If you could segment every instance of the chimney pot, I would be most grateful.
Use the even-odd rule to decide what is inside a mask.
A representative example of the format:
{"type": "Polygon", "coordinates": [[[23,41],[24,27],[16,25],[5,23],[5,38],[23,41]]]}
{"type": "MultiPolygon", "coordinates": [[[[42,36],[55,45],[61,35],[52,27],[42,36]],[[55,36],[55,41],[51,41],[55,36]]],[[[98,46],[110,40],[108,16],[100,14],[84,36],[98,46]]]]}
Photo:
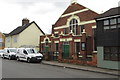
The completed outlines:
{"type": "Polygon", "coordinates": [[[22,21],[22,26],[28,24],[29,24],[29,20],[26,18],[25,17],[22,21]]]}

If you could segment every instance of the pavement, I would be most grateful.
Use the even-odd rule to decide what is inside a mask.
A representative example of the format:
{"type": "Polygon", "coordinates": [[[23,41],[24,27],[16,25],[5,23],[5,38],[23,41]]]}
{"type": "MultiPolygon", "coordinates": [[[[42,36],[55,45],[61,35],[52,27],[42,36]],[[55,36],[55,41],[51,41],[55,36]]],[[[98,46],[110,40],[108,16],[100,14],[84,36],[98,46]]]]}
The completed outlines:
{"type": "Polygon", "coordinates": [[[44,61],[43,59],[42,64],[44,64],[54,66],[62,67],[67,68],[80,70],[87,71],[100,73],[113,75],[120,76],[120,70],[118,71],[119,70],[107,69],[97,67],[89,66],[78,65],[67,63],[61,63],[57,61],[44,61]]]}

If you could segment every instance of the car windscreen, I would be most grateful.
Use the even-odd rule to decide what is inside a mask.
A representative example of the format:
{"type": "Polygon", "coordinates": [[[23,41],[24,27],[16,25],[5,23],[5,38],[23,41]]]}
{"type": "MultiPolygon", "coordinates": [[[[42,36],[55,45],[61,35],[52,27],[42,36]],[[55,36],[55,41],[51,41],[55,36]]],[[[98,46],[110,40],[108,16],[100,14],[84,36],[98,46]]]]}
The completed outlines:
{"type": "Polygon", "coordinates": [[[37,52],[33,49],[27,49],[28,53],[32,53],[32,54],[37,52]]]}
{"type": "Polygon", "coordinates": [[[9,49],[10,52],[12,52],[16,53],[16,49],[9,49]]]}

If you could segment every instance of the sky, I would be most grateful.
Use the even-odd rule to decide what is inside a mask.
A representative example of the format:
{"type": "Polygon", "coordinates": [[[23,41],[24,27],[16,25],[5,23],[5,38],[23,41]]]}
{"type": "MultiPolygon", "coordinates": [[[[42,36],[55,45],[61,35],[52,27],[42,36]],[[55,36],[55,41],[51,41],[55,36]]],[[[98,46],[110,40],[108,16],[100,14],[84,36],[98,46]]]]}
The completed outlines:
{"type": "MultiPolygon", "coordinates": [[[[71,1],[72,0],[0,0],[0,32],[4,33],[8,33],[12,31],[13,29],[17,28],[17,27],[22,25],[22,20],[23,18],[27,18],[31,21],[29,22],[35,21],[42,30],[47,34],[51,33],[52,25],[58,20],[61,15],[67,8],[70,5],[71,1]]],[[[118,3],[120,0],[77,0],[78,3],[96,12],[100,14],[114,7],[118,7],[118,3]]]]}

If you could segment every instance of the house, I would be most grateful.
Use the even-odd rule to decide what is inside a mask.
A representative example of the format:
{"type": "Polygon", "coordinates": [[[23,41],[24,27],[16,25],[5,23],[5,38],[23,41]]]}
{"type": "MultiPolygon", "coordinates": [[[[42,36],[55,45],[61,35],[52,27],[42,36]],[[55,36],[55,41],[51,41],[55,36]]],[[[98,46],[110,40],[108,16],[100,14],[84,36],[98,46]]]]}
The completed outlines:
{"type": "Polygon", "coordinates": [[[98,50],[97,58],[98,60],[97,59],[98,67],[99,67],[111,69],[120,69],[119,65],[120,63],[120,15],[119,10],[120,12],[120,7],[117,7],[113,8],[100,15],[96,18],[97,26],[97,52],[98,50]]]}
{"type": "MultiPolygon", "coordinates": [[[[45,59],[48,60],[57,60],[63,62],[72,62],[77,64],[82,63],[80,64],[86,63],[90,61],[90,64],[92,61],[90,60],[95,57],[93,53],[96,51],[95,48],[95,37],[94,35],[96,27],[96,22],[94,18],[99,15],[95,12],[87,8],[86,7],[79,4],[78,4],[76,0],[72,0],[71,4],[68,7],[52,27],[52,32],[51,34],[47,34],[40,37],[40,51],[45,55],[45,59]]],[[[95,65],[97,64],[94,61],[95,65]]],[[[96,59],[97,58],[93,59],[96,60],[96,59]]]]}
{"type": "Polygon", "coordinates": [[[29,20],[25,18],[22,20],[22,26],[20,26],[15,29],[8,34],[7,33],[6,40],[5,44],[6,42],[5,47],[9,48],[8,47],[14,48],[25,47],[31,47],[38,48],[39,44],[39,37],[42,35],[44,35],[44,33],[40,28],[35,22],[36,21],[34,21],[30,23],[29,24],[29,20]]]}
{"type": "Polygon", "coordinates": [[[5,47],[5,35],[4,34],[0,32],[0,49],[4,49],[5,47]]]}

